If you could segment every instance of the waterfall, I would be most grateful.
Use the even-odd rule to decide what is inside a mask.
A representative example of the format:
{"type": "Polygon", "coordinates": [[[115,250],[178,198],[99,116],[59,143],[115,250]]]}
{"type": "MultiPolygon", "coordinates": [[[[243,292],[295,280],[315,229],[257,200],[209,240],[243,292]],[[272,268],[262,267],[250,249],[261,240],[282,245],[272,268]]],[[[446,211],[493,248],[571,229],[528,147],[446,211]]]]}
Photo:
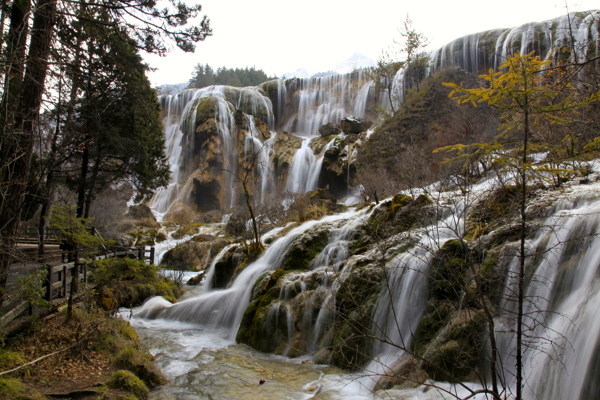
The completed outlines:
{"type": "MultiPolygon", "coordinates": [[[[370,312],[371,331],[386,342],[375,342],[363,371],[349,377],[370,390],[374,389],[379,377],[387,374],[410,346],[417,326],[425,310],[429,292],[427,277],[433,255],[448,239],[463,238],[465,203],[452,203],[460,194],[450,194],[435,206],[443,208],[445,217],[437,223],[409,231],[362,253],[348,247],[372,215],[388,206],[383,203],[376,207],[327,217],[291,228],[287,226],[263,235],[263,242],[275,238],[263,255],[240,272],[228,288],[216,290],[210,286],[216,265],[235,245],[226,246],[210,264],[200,295],[174,304],[158,299],[151,300],[138,311],[137,316],[195,323],[202,328],[226,329],[229,340],[235,338],[257,280],[282,267],[288,253],[298,239],[314,230],[327,233],[326,243],[306,268],[284,274],[265,318],[283,331],[284,356],[294,353],[294,339],[306,340],[304,352],[317,353],[331,346],[334,326],[340,322],[338,294],[354,273],[373,259],[382,263],[384,283],[370,312]],[[305,300],[295,321],[294,306],[305,300]],[[396,250],[390,242],[405,240],[396,250]]],[[[586,399],[598,397],[600,319],[596,317],[600,304],[600,202],[597,195],[600,183],[564,188],[564,200],[544,199],[554,203],[537,222],[542,226],[527,239],[527,280],[524,323],[527,335],[524,357],[525,399],[586,399]]],[[[295,150],[285,184],[287,191],[303,193],[317,188],[323,154],[335,143],[331,140],[317,155],[311,147],[318,139],[319,126],[353,114],[358,117],[367,116],[375,98],[370,80],[362,73],[301,80],[277,80],[269,91],[266,84],[258,88],[235,89],[221,86],[187,91],[161,98],[172,179],[167,189],[157,192],[150,205],[157,214],[164,214],[174,202],[189,191],[188,181],[195,168],[197,110],[203,98],[216,98],[220,146],[227,168],[235,171],[249,155],[256,155],[254,192],[263,202],[278,183],[271,167],[278,130],[302,137],[302,144],[295,150]],[[260,121],[268,126],[272,136],[261,136],[260,121]],[[239,111],[244,115],[246,123],[242,128],[239,123],[239,111]]],[[[558,60],[561,48],[574,40],[576,54],[569,56],[583,58],[593,46],[599,47],[598,11],[514,28],[488,31],[457,39],[431,54],[430,71],[449,65],[459,65],[474,73],[498,66],[509,53],[536,51],[544,58],[558,60]]],[[[507,272],[498,308],[505,311],[495,318],[495,337],[500,350],[503,382],[510,390],[514,387],[515,359],[515,294],[519,261],[514,243],[506,243],[502,250],[508,253],[507,272]]],[[[225,178],[227,207],[235,206],[236,196],[233,174],[225,178]]],[[[432,382],[454,393],[466,393],[460,385],[432,382]]],[[[402,70],[394,85],[399,97],[404,90],[402,70]]],[[[419,388],[405,398],[419,398],[427,389],[419,388]]],[[[490,192],[489,181],[472,192],[490,192]]]]}
{"type": "Polygon", "coordinates": [[[303,137],[311,137],[318,136],[319,127],[328,123],[338,124],[342,118],[354,114],[355,117],[366,117],[369,102],[372,98],[371,93],[372,82],[364,71],[359,71],[351,74],[332,75],[324,77],[299,80],[297,89],[292,93],[293,97],[291,101],[294,106],[295,114],[291,115],[285,123],[282,129],[303,137]]]}
{"type": "Polygon", "coordinates": [[[185,90],[175,95],[160,96],[160,100],[162,111],[164,116],[163,121],[165,136],[166,152],[168,159],[171,174],[168,186],[157,191],[153,197],[149,205],[153,210],[160,221],[165,213],[166,213],[172,204],[179,196],[179,191],[181,187],[179,180],[179,172],[180,168],[179,163],[182,149],[181,142],[183,134],[179,127],[181,123],[180,119],[186,106],[196,95],[195,91],[191,90],[185,90]]]}
{"type": "Polygon", "coordinates": [[[172,305],[161,302],[159,309],[155,308],[156,303],[152,303],[148,306],[141,309],[137,315],[142,318],[147,317],[167,319],[196,323],[205,327],[222,328],[228,329],[230,333],[230,338],[235,338],[238,329],[244,312],[249,302],[253,286],[258,277],[265,272],[277,269],[281,264],[288,250],[296,237],[304,233],[319,223],[326,223],[347,218],[353,213],[347,213],[325,217],[319,221],[309,221],[300,226],[293,229],[283,237],[275,240],[260,258],[244,269],[237,277],[228,289],[220,290],[213,290],[196,297],[172,305]]]}
{"type": "Polygon", "coordinates": [[[254,165],[256,180],[259,186],[259,202],[264,202],[272,191],[275,185],[275,179],[269,156],[273,149],[276,136],[276,132],[271,132],[271,137],[263,142],[257,137],[255,123],[253,115],[249,115],[247,129],[248,133],[244,145],[244,157],[250,157],[254,165]]]}
{"type": "Polygon", "coordinates": [[[316,183],[314,180],[315,172],[318,168],[314,168],[315,162],[315,156],[310,146],[311,138],[305,138],[302,143],[301,148],[295,153],[290,171],[287,179],[286,190],[295,193],[304,193],[316,189],[316,183]]]}
{"type": "Polygon", "coordinates": [[[271,157],[275,152],[277,132],[286,131],[293,135],[305,138],[314,138],[319,135],[319,128],[326,123],[338,124],[346,116],[366,117],[373,114],[375,97],[370,79],[364,71],[348,74],[306,79],[278,80],[267,82],[257,87],[237,88],[225,86],[212,86],[200,89],[187,89],[175,95],[162,96],[163,122],[167,146],[166,151],[171,169],[171,179],[167,188],[157,191],[150,204],[151,208],[161,220],[177,200],[187,204],[197,201],[198,196],[203,196],[206,189],[197,189],[194,180],[207,175],[221,175],[218,186],[224,193],[215,195],[210,207],[217,201],[224,210],[235,207],[239,201],[235,174],[240,175],[241,166],[237,160],[248,156],[251,149],[256,154],[254,188],[260,202],[264,202],[275,189],[303,193],[317,188],[322,161],[322,157],[315,157],[307,139],[294,156],[292,171],[283,188],[275,188],[279,177],[274,176],[271,157]],[[211,99],[218,138],[218,150],[212,143],[205,145],[209,135],[200,124],[206,120],[206,99],[211,99]],[[259,119],[268,126],[271,138],[261,137],[255,128],[259,119]],[[236,113],[242,112],[247,122],[239,128],[236,113]],[[222,165],[217,163],[209,174],[207,163],[222,160],[222,165]],[[240,129],[245,130],[247,134],[241,135],[240,129]]]}
{"type": "Polygon", "coordinates": [[[586,59],[591,49],[597,48],[600,44],[600,11],[591,11],[587,13],[571,13],[549,21],[525,24],[518,27],[507,29],[497,29],[469,35],[457,39],[432,52],[430,56],[430,66],[433,71],[452,65],[457,65],[474,74],[487,73],[490,68],[496,69],[511,55],[518,51],[523,55],[533,51],[543,59],[551,59],[557,61],[566,55],[569,61],[581,61],[586,59]],[[575,49],[575,53],[571,54],[571,49],[575,49]]]}
{"type": "MultiPolygon", "coordinates": [[[[586,389],[591,383],[586,373],[591,373],[595,381],[598,371],[592,367],[597,355],[595,351],[600,335],[600,322],[596,314],[600,304],[600,253],[596,250],[600,244],[600,200],[590,201],[578,196],[571,201],[563,201],[554,214],[545,221],[543,229],[529,241],[527,247],[531,253],[527,260],[530,268],[534,268],[535,272],[525,292],[524,318],[523,323],[525,331],[524,372],[528,383],[525,387],[525,397],[531,399],[540,398],[555,400],[568,398],[581,400],[592,398],[586,389]],[[542,260],[536,262],[533,252],[544,255],[542,260]]],[[[516,272],[519,258],[515,256],[510,268],[504,297],[508,299],[503,306],[508,314],[497,323],[509,330],[498,334],[501,353],[504,357],[505,374],[513,385],[515,336],[509,332],[514,328],[515,305],[509,294],[516,290],[516,272]]]]}
{"type": "MultiPolygon", "coordinates": [[[[555,201],[541,227],[528,241],[528,269],[531,273],[527,286],[524,324],[527,330],[527,348],[524,354],[525,399],[531,400],[539,398],[554,400],[569,398],[582,400],[595,397],[598,359],[597,353],[600,323],[596,315],[600,304],[600,254],[596,251],[600,243],[600,201],[595,194],[600,188],[600,183],[568,188],[563,200],[555,201]]],[[[273,242],[263,255],[240,273],[228,289],[215,290],[206,285],[199,296],[174,304],[157,300],[149,302],[135,315],[196,323],[204,327],[227,329],[229,339],[235,338],[243,314],[250,301],[254,283],[266,272],[281,268],[288,252],[295,241],[315,229],[328,230],[327,243],[311,262],[307,270],[284,274],[279,296],[268,311],[266,319],[286,326],[284,355],[291,351],[296,333],[291,302],[306,292],[310,282],[320,282],[303,311],[301,328],[307,336],[307,351],[316,352],[331,345],[330,330],[340,316],[336,314],[336,294],[363,258],[350,255],[348,244],[360,225],[368,221],[373,210],[363,209],[304,223],[273,242]]],[[[373,346],[372,360],[364,367],[364,371],[349,378],[372,391],[378,377],[384,375],[410,344],[428,298],[427,274],[432,256],[447,240],[463,237],[465,203],[458,202],[451,192],[438,202],[440,219],[438,223],[410,232],[410,246],[393,257],[385,265],[385,280],[382,291],[371,316],[373,334],[386,340],[373,346]]],[[[508,387],[515,384],[511,380],[514,370],[514,314],[515,272],[519,266],[516,254],[508,263],[502,308],[506,313],[496,318],[496,334],[508,387]]],[[[467,394],[465,387],[438,383],[449,391],[467,394]]],[[[207,274],[207,282],[219,258],[229,251],[229,246],[216,257],[207,274]]],[[[474,191],[489,191],[489,182],[483,182],[474,191]]],[[[477,389],[477,385],[469,383],[469,387],[477,389]]]]}

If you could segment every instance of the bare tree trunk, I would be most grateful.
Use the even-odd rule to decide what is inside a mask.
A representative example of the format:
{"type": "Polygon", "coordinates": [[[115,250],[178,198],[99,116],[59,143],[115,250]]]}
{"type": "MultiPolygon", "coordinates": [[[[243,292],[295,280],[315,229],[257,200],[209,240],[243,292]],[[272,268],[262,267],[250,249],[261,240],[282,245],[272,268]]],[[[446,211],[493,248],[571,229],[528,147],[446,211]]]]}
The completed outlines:
{"type": "Polygon", "coordinates": [[[520,250],[518,280],[518,296],[517,301],[518,305],[517,318],[516,341],[516,393],[515,400],[522,400],[523,374],[523,325],[525,289],[524,287],[525,283],[526,239],[526,222],[527,178],[527,171],[525,166],[528,160],[527,159],[529,128],[529,115],[528,108],[524,107],[524,126],[523,149],[521,172],[521,188],[520,211],[520,250]]]}
{"type": "Polygon", "coordinates": [[[258,250],[260,242],[260,238],[258,230],[258,227],[255,215],[251,203],[250,194],[248,189],[246,180],[242,180],[242,184],[245,196],[246,204],[250,214],[253,228],[254,238],[254,246],[253,250],[258,250]]]}

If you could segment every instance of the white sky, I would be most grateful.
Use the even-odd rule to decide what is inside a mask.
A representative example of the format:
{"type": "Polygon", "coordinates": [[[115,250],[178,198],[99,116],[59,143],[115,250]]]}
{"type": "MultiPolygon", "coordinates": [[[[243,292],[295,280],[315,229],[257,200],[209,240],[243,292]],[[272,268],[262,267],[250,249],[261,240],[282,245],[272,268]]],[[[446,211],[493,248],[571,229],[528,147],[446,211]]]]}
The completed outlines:
{"type": "Polygon", "coordinates": [[[429,49],[435,49],[461,36],[490,29],[515,27],[525,23],[550,19],[566,14],[566,4],[570,11],[582,11],[600,8],[599,0],[332,0],[302,0],[292,2],[277,0],[195,0],[202,4],[202,13],[210,18],[213,35],[198,43],[195,54],[187,54],[175,49],[165,57],[145,56],[147,63],[158,70],[149,74],[152,85],[188,82],[196,63],[207,64],[216,69],[220,67],[235,68],[253,67],[264,70],[268,75],[279,75],[304,67],[312,73],[329,70],[355,53],[360,53],[374,60],[400,36],[398,31],[407,15],[412,19],[414,28],[432,40],[429,49]]]}

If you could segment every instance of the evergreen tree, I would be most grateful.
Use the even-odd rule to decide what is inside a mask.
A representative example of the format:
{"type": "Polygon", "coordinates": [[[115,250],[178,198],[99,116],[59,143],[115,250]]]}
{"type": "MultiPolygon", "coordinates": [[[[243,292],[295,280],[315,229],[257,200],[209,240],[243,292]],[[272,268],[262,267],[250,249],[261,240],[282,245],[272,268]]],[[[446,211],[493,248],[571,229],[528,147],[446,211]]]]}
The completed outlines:
{"type": "Polygon", "coordinates": [[[86,41],[87,57],[82,62],[82,68],[87,71],[83,88],[83,95],[78,104],[75,125],[80,127],[82,148],[77,157],[81,163],[80,173],[71,182],[73,189],[78,192],[78,217],[87,216],[95,194],[114,182],[127,181],[134,185],[139,200],[147,198],[153,190],[168,183],[169,168],[164,153],[164,137],[159,117],[160,109],[155,93],[145,75],[145,67],[132,42],[123,40],[128,34],[124,31],[115,31],[99,25],[85,29],[88,34],[92,33],[86,41]]]}
{"type": "Polygon", "coordinates": [[[207,64],[197,64],[189,82],[189,87],[194,88],[201,88],[213,85],[222,85],[238,87],[256,86],[274,78],[268,76],[264,71],[255,69],[254,67],[241,69],[241,68],[230,69],[223,67],[218,68],[216,72],[207,64]]]}
{"type": "MultiPolygon", "coordinates": [[[[86,2],[69,2],[59,3],[55,0],[38,0],[32,8],[32,0],[13,0],[10,6],[10,24],[6,41],[1,56],[3,86],[0,107],[0,221],[0,300],[2,299],[10,265],[14,256],[15,238],[24,201],[33,150],[34,139],[37,134],[39,114],[43,96],[46,92],[46,78],[51,48],[59,48],[65,45],[56,40],[55,24],[57,19],[61,21],[82,17],[89,24],[103,26],[121,36],[132,46],[162,55],[168,51],[170,41],[174,41],[178,47],[186,51],[194,51],[194,44],[212,33],[206,16],[197,24],[193,24],[191,20],[197,17],[201,9],[201,5],[189,6],[179,1],[172,1],[169,7],[158,9],[156,2],[140,1],[106,0],[93,4],[86,2]],[[102,8],[109,17],[102,20],[94,20],[94,13],[87,13],[88,9],[102,8]],[[33,23],[29,20],[33,15],[33,23]]],[[[78,93],[80,85],[73,85],[73,99],[78,93]]],[[[6,15],[7,8],[2,7],[2,17],[6,15]]],[[[77,70],[77,63],[71,66],[77,70]]]]}

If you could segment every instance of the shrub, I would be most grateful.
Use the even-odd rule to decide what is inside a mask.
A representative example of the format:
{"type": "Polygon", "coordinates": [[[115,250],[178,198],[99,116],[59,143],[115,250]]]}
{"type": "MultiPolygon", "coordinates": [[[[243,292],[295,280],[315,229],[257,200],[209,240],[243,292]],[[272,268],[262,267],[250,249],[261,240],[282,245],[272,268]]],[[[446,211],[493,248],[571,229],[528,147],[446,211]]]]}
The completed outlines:
{"type": "Polygon", "coordinates": [[[126,259],[109,259],[94,262],[93,267],[98,268],[91,274],[91,279],[97,286],[99,296],[98,301],[104,309],[115,310],[121,306],[132,307],[142,304],[147,298],[155,296],[162,296],[174,302],[181,294],[181,289],[173,280],[159,277],[158,267],[138,260],[126,259]]]}
{"type": "Polygon", "coordinates": [[[109,387],[116,389],[120,389],[125,390],[133,394],[140,399],[147,399],[149,395],[149,390],[145,383],[129,371],[123,370],[119,370],[112,376],[108,383],[109,387]]]}

